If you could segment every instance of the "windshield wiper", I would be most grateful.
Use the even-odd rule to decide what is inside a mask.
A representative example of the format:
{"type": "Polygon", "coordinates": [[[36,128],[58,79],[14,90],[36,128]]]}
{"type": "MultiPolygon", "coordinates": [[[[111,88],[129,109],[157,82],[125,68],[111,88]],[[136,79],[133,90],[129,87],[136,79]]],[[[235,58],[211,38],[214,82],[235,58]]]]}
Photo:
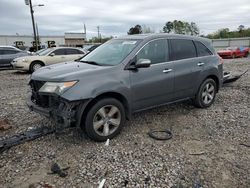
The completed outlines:
{"type": "Polygon", "coordinates": [[[80,60],[79,62],[87,63],[88,64],[101,66],[101,65],[94,61],[88,61],[80,60]]]}

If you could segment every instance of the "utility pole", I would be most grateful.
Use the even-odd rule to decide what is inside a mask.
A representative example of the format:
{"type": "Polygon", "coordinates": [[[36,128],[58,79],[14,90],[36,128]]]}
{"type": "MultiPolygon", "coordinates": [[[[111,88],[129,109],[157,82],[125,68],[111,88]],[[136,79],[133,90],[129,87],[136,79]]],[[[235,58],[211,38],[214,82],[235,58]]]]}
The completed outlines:
{"type": "Polygon", "coordinates": [[[33,31],[35,44],[36,46],[36,52],[38,49],[37,39],[35,26],[34,17],[33,13],[34,13],[32,4],[32,0],[29,0],[30,9],[32,21],[33,31]]]}
{"type": "Polygon", "coordinates": [[[38,46],[40,46],[40,42],[39,33],[37,22],[36,24],[36,32],[37,42],[38,46]]]}
{"type": "Polygon", "coordinates": [[[101,39],[100,26],[97,26],[98,35],[98,39],[101,44],[101,39]]]}
{"type": "Polygon", "coordinates": [[[98,36],[99,41],[100,39],[100,26],[97,26],[98,36]]]}

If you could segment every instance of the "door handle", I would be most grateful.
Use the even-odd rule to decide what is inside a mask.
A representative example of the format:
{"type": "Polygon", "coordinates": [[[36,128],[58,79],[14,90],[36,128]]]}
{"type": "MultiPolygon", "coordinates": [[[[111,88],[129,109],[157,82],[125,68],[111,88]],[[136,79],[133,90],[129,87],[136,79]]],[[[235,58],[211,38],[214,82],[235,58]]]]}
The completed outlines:
{"type": "Polygon", "coordinates": [[[205,63],[200,62],[196,65],[201,66],[205,65],[203,64],[205,63]]]}
{"type": "Polygon", "coordinates": [[[164,68],[163,73],[167,73],[172,72],[172,69],[165,69],[164,68]]]}

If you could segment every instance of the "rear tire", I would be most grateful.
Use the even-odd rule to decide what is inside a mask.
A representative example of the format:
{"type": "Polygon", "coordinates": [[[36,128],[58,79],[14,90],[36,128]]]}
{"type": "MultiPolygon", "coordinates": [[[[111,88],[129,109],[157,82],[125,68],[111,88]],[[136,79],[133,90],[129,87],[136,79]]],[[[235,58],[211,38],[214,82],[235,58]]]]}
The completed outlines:
{"type": "Polygon", "coordinates": [[[33,73],[34,72],[43,66],[44,66],[44,64],[38,61],[35,61],[31,63],[30,68],[30,73],[33,73]]]}
{"type": "Polygon", "coordinates": [[[215,99],[217,90],[217,85],[215,81],[213,79],[209,78],[202,83],[195,97],[194,102],[195,106],[199,107],[200,108],[206,108],[212,105],[215,99]]]}
{"type": "Polygon", "coordinates": [[[113,98],[105,98],[96,102],[90,109],[87,113],[85,121],[85,125],[84,125],[87,136],[91,139],[100,142],[108,140],[106,139],[111,139],[118,135],[120,132],[125,122],[125,112],[124,107],[121,102],[113,98]]]}

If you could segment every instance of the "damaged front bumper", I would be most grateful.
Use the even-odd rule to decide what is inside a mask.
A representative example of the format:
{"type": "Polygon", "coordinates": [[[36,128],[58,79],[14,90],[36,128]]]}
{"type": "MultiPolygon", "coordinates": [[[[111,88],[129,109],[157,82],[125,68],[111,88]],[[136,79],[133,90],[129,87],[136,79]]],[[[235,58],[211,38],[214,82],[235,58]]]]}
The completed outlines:
{"type": "Polygon", "coordinates": [[[87,100],[83,101],[75,101],[71,102],[59,97],[60,96],[48,96],[50,95],[44,96],[39,96],[40,98],[45,97],[47,101],[39,101],[38,103],[38,99],[34,99],[34,95],[30,94],[27,100],[27,104],[30,110],[38,113],[51,119],[57,123],[58,124],[62,125],[64,128],[72,126],[78,126],[80,125],[81,115],[87,104],[87,100]]]}

